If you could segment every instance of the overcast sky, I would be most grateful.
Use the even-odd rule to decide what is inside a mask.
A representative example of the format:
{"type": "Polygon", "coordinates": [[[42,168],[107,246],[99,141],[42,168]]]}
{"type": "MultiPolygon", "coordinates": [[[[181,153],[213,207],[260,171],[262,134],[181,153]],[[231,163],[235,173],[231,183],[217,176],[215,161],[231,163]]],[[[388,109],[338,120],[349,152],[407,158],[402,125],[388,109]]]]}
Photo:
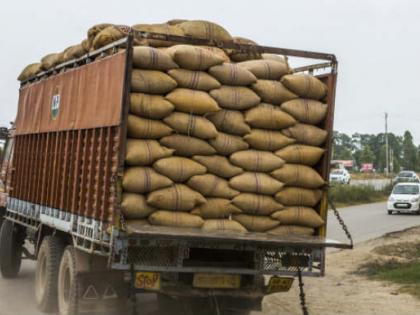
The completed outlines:
{"type": "Polygon", "coordinates": [[[15,118],[19,84],[15,79],[25,65],[37,61],[47,53],[61,51],[68,46],[79,42],[85,37],[86,31],[93,24],[104,22],[132,25],[138,23],[157,23],[176,18],[209,20],[222,24],[232,35],[248,37],[263,45],[335,53],[339,61],[339,78],[336,99],[335,129],[344,132],[378,133],[384,130],[384,111],[389,112],[389,130],[399,134],[408,129],[413,133],[416,142],[420,144],[420,2],[397,0],[337,0],[241,1],[213,0],[209,1],[187,0],[119,1],[89,0],[55,1],[51,0],[27,1],[14,0],[3,3],[0,13],[0,28],[2,32],[0,42],[1,73],[0,78],[0,125],[4,125],[15,118]]]}

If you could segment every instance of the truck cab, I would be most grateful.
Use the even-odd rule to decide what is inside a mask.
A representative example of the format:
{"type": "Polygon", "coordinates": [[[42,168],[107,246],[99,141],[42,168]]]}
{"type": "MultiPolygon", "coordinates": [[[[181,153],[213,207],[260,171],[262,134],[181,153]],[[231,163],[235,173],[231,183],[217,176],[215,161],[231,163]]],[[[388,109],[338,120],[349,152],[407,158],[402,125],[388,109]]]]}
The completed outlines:
{"type": "Polygon", "coordinates": [[[0,227],[6,210],[7,191],[7,187],[8,187],[7,183],[10,178],[9,174],[10,170],[10,163],[12,156],[13,139],[12,134],[13,129],[8,129],[5,127],[0,127],[0,145],[2,148],[2,153],[0,157],[0,227]]]}

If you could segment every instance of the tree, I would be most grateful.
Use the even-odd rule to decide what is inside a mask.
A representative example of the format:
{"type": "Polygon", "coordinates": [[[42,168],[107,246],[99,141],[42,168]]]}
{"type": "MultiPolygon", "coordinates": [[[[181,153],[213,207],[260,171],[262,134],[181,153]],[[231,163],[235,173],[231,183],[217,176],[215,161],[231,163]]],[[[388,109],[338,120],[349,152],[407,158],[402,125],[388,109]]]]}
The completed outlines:
{"type": "Polygon", "coordinates": [[[402,151],[402,165],[405,169],[414,170],[418,170],[419,168],[419,159],[417,147],[415,146],[413,142],[413,138],[410,132],[406,130],[403,136],[402,151]]]}
{"type": "Polygon", "coordinates": [[[365,145],[361,151],[360,154],[360,163],[373,163],[375,158],[375,156],[372,150],[369,145],[365,145]]]}

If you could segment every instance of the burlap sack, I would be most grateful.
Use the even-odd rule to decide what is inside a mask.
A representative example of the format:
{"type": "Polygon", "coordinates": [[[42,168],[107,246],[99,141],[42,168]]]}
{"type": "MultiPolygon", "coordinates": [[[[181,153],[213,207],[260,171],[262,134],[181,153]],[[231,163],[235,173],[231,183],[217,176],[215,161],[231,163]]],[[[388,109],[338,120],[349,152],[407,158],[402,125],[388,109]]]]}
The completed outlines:
{"type": "Polygon", "coordinates": [[[226,29],[219,25],[215,23],[207,21],[201,20],[193,20],[180,23],[175,26],[180,28],[186,36],[190,36],[196,38],[218,41],[231,41],[232,37],[226,29]]]}
{"type": "Polygon", "coordinates": [[[206,199],[199,193],[191,189],[187,186],[182,184],[176,184],[169,187],[154,191],[149,194],[147,198],[147,202],[148,204],[157,208],[162,209],[177,211],[190,211],[194,208],[206,202],[206,199]]]}
{"type": "Polygon", "coordinates": [[[177,88],[165,97],[175,106],[176,110],[188,113],[191,113],[200,115],[221,110],[217,103],[208,93],[201,91],[194,90],[182,88],[177,88]]]}
{"type": "Polygon", "coordinates": [[[156,119],[162,119],[166,117],[171,114],[175,107],[167,100],[163,97],[159,95],[153,95],[141,93],[130,93],[130,112],[137,115],[145,118],[156,119]]]}
{"type": "Polygon", "coordinates": [[[132,73],[131,84],[131,90],[134,92],[138,92],[152,94],[166,94],[175,89],[177,85],[176,81],[166,74],[164,72],[152,70],[143,70],[133,69],[132,73]]]}
{"type": "Polygon", "coordinates": [[[232,164],[229,161],[226,157],[217,155],[205,156],[196,155],[192,158],[206,167],[209,173],[225,178],[230,178],[237,175],[243,173],[243,169],[232,164]]]}
{"type": "Polygon", "coordinates": [[[214,231],[215,232],[235,232],[244,233],[248,231],[238,222],[233,220],[223,219],[208,219],[210,220],[205,220],[205,221],[202,227],[202,230],[210,232],[214,231]]]}
{"type": "Polygon", "coordinates": [[[175,150],[175,154],[182,156],[190,157],[194,155],[211,155],[216,153],[216,150],[210,145],[207,142],[197,138],[181,135],[175,134],[177,135],[173,135],[165,137],[160,140],[160,143],[166,146],[175,150]]]}
{"type": "Polygon", "coordinates": [[[103,29],[98,33],[97,33],[92,42],[92,45],[93,49],[98,49],[111,43],[118,40],[128,36],[129,33],[131,28],[129,26],[121,25],[112,25],[103,29]]]}
{"type": "Polygon", "coordinates": [[[287,64],[283,62],[279,62],[272,60],[267,60],[261,59],[259,60],[252,60],[239,63],[238,66],[245,68],[254,74],[255,78],[266,80],[279,80],[283,75],[288,74],[289,70],[287,64]]]}
{"type": "Polygon", "coordinates": [[[148,221],[153,225],[167,226],[171,227],[194,228],[199,228],[204,224],[204,220],[198,216],[183,212],[163,211],[158,211],[149,216],[148,221]]]}
{"type": "Polygon", "coordinates": [[[222,86],[221,88],[210,91],[210,95],[215,99],[220,106],[226,109],[241,110],[245,110],[256,105],[260,102],[260,97],[250,89],[246,87],[242,87],[222,86]]]}
{"type": "Polygon", "coordinates": [[[270,151],[275,151],[282,148],[295,142],[295,140],[284,135],[278,131],[267,130],[261,129],[252,129],[250,133],[244,136],[243,139],[249,144],[251,148],[256,149],[270,151]]]}
{"type": "Polygon", "coordinates": [[[249,71],[245,68],[240,67],[236,64],[228,63],[223,64],[214,66],[209,69],[209,73],[214,77],[221,83],[225,85],[234,86],[245,86],[250,85],[256,82],[257,78],[249,71]]]}
{"type": "Polygon", "coordinates": [[[240,209],[246,214],[259,215],[270,215],[274,212],[283,209],[283,206],[279,203],[275,201],[275,199],[270,196],[257,194],[247,193],[242,193],[232,199],[232,203],[240,209]]]}
{"type": "Polygon", "coordinates": [[[245,173],[232,177],[229,182],[229,185],[233,188],[239,191],[244,192],[255,193],[259,194],[272,195],[276,194],[284,185],[283,183],[275,179],[269,175],[264,173],[246,172],[245,173]]]}
{"type": "Polygon", "coordinates": [[[172,133],[172,129],[162,122],[156,120],[146,119],[132,115],[128,115],[127,132],[129,137],[140,139],[158,139],[169,135],[172,133]]]}
{"type": "Polygon", "coordinates": [[[96,36],[103,30],[108,27],[112,26],[112,24],[108,23],[102,23],[93,26],[88,29],[87,34],[87,42],[89,43],[85,44],[85,45],[89,47],[89,50],[93,48],[93,42],[96,36]]]}
{"type": "Polygon", "coordinates": [[[154,190],[170,186],[173,182],[168,178],[159,174],[149,167],[125,167],[122,183],[123,188],[126,192],[139,193],[147,193],[154,190]]]}
{"type": "Polygon", "coordinates": [[[168,52],[172,57],[177,64],[182,68],[190,70],[200,71],[205,71],[209,68],[215,65],[221,64],[225,61],[220,55],[211,51],[207,49],[195,46],[189,45],[178,45],[168,48],[168,52]]]}
{"type": "Polygon", "coordinates": [[[195,71],[183,69],[174,69],[167,72],[177,83],[179,88],[186,88],[190,89],[208,91],[222,87],[221,85],[217,80],[207,73],[203,71],[195,71]]]}
{"type": "Polygon", "coordinates": [[[17,79],[20,81],[24,81],[37,74],[42,71],[41,64],[42,63],[32,63],[34,64],[29,64],[29,65],[25,67],[19,75],[17,79]]]}
{"type": "MultiPolygon", "coordinates": [[[[229,53],[231,60],[238,62],[255,59],[261,59],[261,54],[256,51],[252,51],[245,52],[237,50],[230,50],[229,53]]],[[[242,37],[233,37],[233,41],[235,44],[242,45],[258,45],[256,42],[246,38],[242,37]]]]}
{"type": "Polygon", "coordinates": [[[141,219],[146,218],[157,209],[152,207],[147,204],[145,196],[140,194],[132,193],[123,193],[122,198],[121,208],[123,214],[126,219],[141,219]]]}
{"type": "Polygon", "coordinates": [[[291,145],[286,147],[275,152],[276,155],[288,163],[297,164],[302,164],[310,166],[316,165],[326,150],[317,147],[304,145],[291,145]]]}
{"type": "Polygon", "coordinates": [[[41,59],[41,68],[44,70],[48,70],[63,62],[64,62],[64,53],[62,52],[58,53],[55,53],[49,54],[45,56],[41,59]]]}
{"type": "Polygon", "coordinates": [[[320,100],[326,96],[327,92],[327,86],[317,78],[313,76],[305,74],[300,74],[296,75],[287,75],[282,78],[281,82],[284,86],[297,95],[302,98],[307,98],[311,99],[320,100]]]}
{"type": "Polygon", "coordinates": [[[327,131],[317,127],[311,125],[299,123],[291,127],[283,130],[282,129],[282,133],[287,136],[296,140],[297,144],[298,143],[314,146],[321,146],[326,140],[328,133],[327,131]]]}
{"type": "MultiPolygon", "coordinates": [[[[166,23],[159,24],[136,24],[131,27],[136,31],[156,33],[168,35],[182,36],[185,34],[178,28],[170,25],[166,23]]],[[[156,39],[143,39],[137,44],[145,45],[149,45],[155,47],[167,47],[178,44],[176,42],[164,40],[156,39]]]]}
{"type": "Polygon", "coordinates": [[[217,130],[231,134],[242,136],[251,132],[249,125],[245,121],[242,112],[235,110],[223,110],[210,114],[206,117],[216,126],[217,130]]]}
{"type": "Polygon", "coordinates": [[[279,107],[264,103],[260,104],[246,111],[245,116],[245,121],[249,124],[254,128],[270,129],[277,130],[289,127],[295,125],[296,121],[293,117],[281,110],[279,107]]]}
{"type": "Polygon", "coordinates": [[[83,44],[76,44],[78,45],[73,45],[69,47],[63,51],[63,62],[69,61],[70,60],[79,58],[86,54],[87,52],[83,46],[81,45],[83,44]]]}
{"type": "Polygon", "coordinates": [[[248,145],[241,137],[227,134],[225,133],[219,132],[216,138],[209,140],[209,142],[213,148],[217,151],[218,154],[223,155],[229,155],[237,151],[248,149],[248,145]]]}
{"type": "Polygon", "coordinates": [[[223,49],[213,46],[196,46],[205,49],[212,53],[217,55],[225,61],[223,62],[229,62],[231,61],[229,57],[223,49]]]}
{"type": "Polygon", "coordinates": [[[295,186],[305,188],[318,188],[324,185],[326,183],[319,174],[315,170],[310,167],[304,165],[294,164],[285,164],[283,167],[272,172],[271,175],[278,180],[289,186],[295,186]]]}
{"type": "Polygon", "coordinates": [[[272,229],[280,224],[280,222],[272,219],[270,217],[242,214],[238,214],[240,215],[234,215],[233,218],[234,220],[239,222],[242,225],[249,231],[256,232],[264,232],[268,230],[272,229]]]}
{"type": "Polygon", "coordinates": [[[203,139],[208,139],[215,138],[218,134],[216,127],[210,121],[203,117],[195,115],[179,112],[174,112],[169,116],[164,119],[164,122],[171,127],[177,132],[191,136],[203,139]]]}
{"type": "Polygon", "coordinates": [[[161,70],[165,71],[178,68],[178,65],[173,61],[171,57],[166,51],[157,49],[152,47],[139,46],[133,48],[133,67],[140,69],[161,70]]]}
{"type": "Polygon", "coordinates": [[[130,219],[126,221],[126,229],[128,234],[133,234],[142,231],[144,227],[149,226],[151,225],[147,219],[130,219]]]}
{"type": "Polygon", "coordinates": [[[285,187],[275,195],[275,199],[286,206],[303,206],[312,207],[316,206],[321,199],[322,195],[322,191],[317,189],[308,189],[296,187],[285,187]]]}
{"type": "Polygon", "coordinates": [[[153,168],[158,172],[170,178],[175,182],[183,182],[187,180],[191,177],[195,175],[201,175],[206,173],[207,169],[200,164],[188,158],[172,156],[172,157],[163,158],[157,161],[153,164],[153,168]]]}
{"type": "Polygon", "coordinates": [[[199,192],[206,197],[223,198],[229,199],[234,197],[238,195],[239,191],[232,189],[229,185],[228,181],[212,174],[207,174],[203,175],[197,175],[190,178],[187,183],[188,186],[199,192]]]}
{"type": "Polygon", "coordinates": [[[316,125],[323,121],[327,113],[328,106],[327,105],[315,100],[305,99],[300,98],[286,102],[281,105],[281,108],[286,112],[293,116],[294,118],[303,123],[312,124],[316,125]]]}
{"type": "Polygon", "coordinates": [[[194,209],[191,213],[199,216],[205,219],[209,219],[226,218],[233,214],[238,214],[242,212],[239,208],[232,204],[229,199],[219,198],[207,198],[207,202],[204,204],[194,209]]]}
{"type": "Polygon", "coordinates": [[[126,144],[126,150],[125,163],[132,166],[146,166],[150,165],[157,160],[160,159],[171,156],[173,154],[174,150],[160,145],[158,141],[154,140],[145,140],[131,139],[127,139],[126,144]]]}
{"type": "Polygon", "coordinates": [[[270,216],[273,218],[280,221],[282,224],[289,225],[294,225],[305,226],[315,228],[322,226],[324,224],[324,220],[320,216],[314,209],[307,207],[289,207],[274,213],[270,216]]]}
{"type": "Polygon", "coordinates": [[[259,80],[252,85],[252,89],[261,97],[262,101],[268,103],[276,105],[280,105],[282,103],[299,97],[286,88],[281,82],[272,80],[259,80]]]}
{"type": "Polygon", "coordinates": [[[238,166],[248,171],[261,172],[270,172],[284,165],[285,161],[271,152],[255,150],[245,150],[243,151],[238,151],[234,153],[230,156],[230,160],[233,164],[238,166]]]}
{"type": "Polygon", "coordinates": [[[305,236],[309,236],[314,235],[314,229],[309,227],[290,225],[281,225],[277,227],[266,232],[273,235],[285,236],[288,235],[305,236]]]}
{"type": "Polygon", "coordinates": [[[272,60],[283,63],[287,63],[287,61],[285,57],[280,55],[268,53],[264,53],[262,54],[261,55],[262,59],[267,60],[272,60]]]}

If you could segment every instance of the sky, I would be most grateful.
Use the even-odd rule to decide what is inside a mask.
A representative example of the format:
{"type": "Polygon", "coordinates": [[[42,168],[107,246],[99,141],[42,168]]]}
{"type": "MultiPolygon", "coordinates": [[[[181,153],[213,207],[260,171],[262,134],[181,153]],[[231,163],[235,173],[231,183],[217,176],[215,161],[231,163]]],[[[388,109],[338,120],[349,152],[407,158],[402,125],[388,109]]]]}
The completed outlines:
{"type": "Polygon", "coordinates": [[[0,13],[0,27],[2,31],[0,45],[1,74],[0,79],[0,126],[6,125],[16,116],[19,84],[16,78],[25,65],[35,62],[48,53],[61,51],[68,46],[81,42],[90,26],[104,22],[130,25],[140,23],[159,23],[175,18],[208,20],[221,24],[233,35],[250,38],[262,45],[334,53],[339,61],[335,119],[335,130],[348,133],[378,133],[384,131],[384,113],[389,112],[388,131],[400,134],[410,129],[416,143],[420,145],[420,77],[417,72],[420,68],[420,1],[396,0],[297,0],[283,1],[213,0],[209,1],[189,0],[118,1],[90,0],[55,1],[51,0],[26,1],[14,0],[2,5],[0,13]]]}

